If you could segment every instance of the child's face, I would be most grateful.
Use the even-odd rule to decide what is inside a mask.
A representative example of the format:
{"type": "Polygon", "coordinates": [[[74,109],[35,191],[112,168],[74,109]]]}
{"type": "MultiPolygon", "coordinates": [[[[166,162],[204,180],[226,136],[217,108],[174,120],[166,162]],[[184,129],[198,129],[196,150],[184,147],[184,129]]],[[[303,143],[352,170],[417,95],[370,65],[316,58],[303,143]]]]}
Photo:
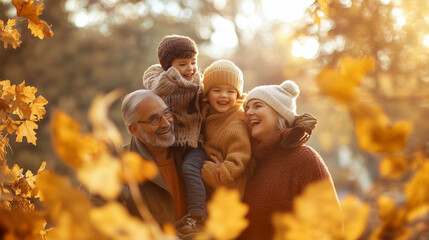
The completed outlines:
{"type": "Polygon", "coordinates": [[[210,104],[213,108],[219,112],[225,112],[235,105],[235,103],[238,95],[237,90],[232,86],[228,84],[219,84],[214,86],[209,90],[208,95],[208,100],[210,104]]]}
{"type": "Polygon", "coordinates": [[[171,65],[173,67],[177,69],[182,76],[184,78],[189,81],[192,81],[197,71],[198,66],[197,65],[197,59],[195,55],[194,57],[190,58],[178,58],[174,59],[171,65]]]}

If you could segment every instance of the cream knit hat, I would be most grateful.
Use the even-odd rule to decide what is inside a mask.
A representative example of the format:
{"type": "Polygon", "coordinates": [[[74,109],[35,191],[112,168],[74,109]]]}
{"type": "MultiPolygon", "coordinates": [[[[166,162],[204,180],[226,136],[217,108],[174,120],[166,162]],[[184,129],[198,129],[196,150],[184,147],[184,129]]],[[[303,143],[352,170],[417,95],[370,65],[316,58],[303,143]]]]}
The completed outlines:
{"type": "Polygon", "coordinates": [[[228,84],[232,86],[237,90],[239,97],[243,94],[243,74],[241,70],[232,62],[227,60],[219,60],[214,62],[209,66],[207,68],[204,72],[203,77],[203,92],[206,96],[211,87],[218,84],[228,84]]]}
{"type": "Polygon", "coordinates": [[[259,99],[263,101],[268,105],[274,109],[278,114],[285,118],[289,125],[292,126],[296,115],[296,99],[300,93],[299,88],[294,82],[290,80],[285,80],[282,84],[278,85],[264,85],[256,87],[249,92],[245,102],[244,107],[251,99],[259,99]]]}

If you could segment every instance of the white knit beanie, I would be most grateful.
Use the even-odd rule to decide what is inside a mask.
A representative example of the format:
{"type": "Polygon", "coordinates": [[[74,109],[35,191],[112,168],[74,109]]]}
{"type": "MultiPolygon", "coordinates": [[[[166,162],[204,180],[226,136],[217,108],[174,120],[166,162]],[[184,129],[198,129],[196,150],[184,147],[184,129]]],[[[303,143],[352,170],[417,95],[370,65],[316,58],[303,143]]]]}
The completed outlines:
{"type": "Polygon", "coordinates": [[[293,123],[296,115],[296,99],[300,93],[299,88],[294,82],[290,80],[285,80],[282,84],[278,85],[264,85],[256,87],[249,92],[246,99],[244,106],[252,99],[259,99],[263,101],[268,105],[274,109],[278,114],[285,118],[290,127],[293,123]]]}
{"type": "Polygon", "coordinates": [[[218,84],[228,84],[232,86],[236,89],[239,96],[241,96],[243,92],[243,74],[241,70],[232,62],[228,60],[219,60],[214,62],[209,66],[207,68],[204,72],[203,77],[203,89],[204,95],[208,95],[207,94],[210,88],[218,84]]]}

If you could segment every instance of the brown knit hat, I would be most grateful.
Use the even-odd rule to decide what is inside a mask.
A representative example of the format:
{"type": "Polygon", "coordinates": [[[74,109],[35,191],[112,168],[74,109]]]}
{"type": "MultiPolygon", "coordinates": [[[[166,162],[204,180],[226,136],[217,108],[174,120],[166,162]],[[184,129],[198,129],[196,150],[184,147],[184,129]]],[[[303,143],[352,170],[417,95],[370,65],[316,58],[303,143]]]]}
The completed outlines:
{"type": "Polygon", "coordinates": [[[184,51],[191,51],[198,55],[198,51],[196,43],[188,37],[179,35],[169,35],[164,37],[161,41],[158,46],[158,58],[159,62],[164,70],[166,71],[170,68],[172,61],[182,55],[184,51]]]}
{"type": "Polygon", "coordinates": [[[236,89],[239,96],[238,97],[242,96],[243,90],[243,74],[241,70],[232,62],[227,60],[219,60],[214,62],[209,66],[207,68],[204,72],[203,77],[203,92],[206,96],[211,87],[218,84],[228,84],[232,86],[236,89]]]}

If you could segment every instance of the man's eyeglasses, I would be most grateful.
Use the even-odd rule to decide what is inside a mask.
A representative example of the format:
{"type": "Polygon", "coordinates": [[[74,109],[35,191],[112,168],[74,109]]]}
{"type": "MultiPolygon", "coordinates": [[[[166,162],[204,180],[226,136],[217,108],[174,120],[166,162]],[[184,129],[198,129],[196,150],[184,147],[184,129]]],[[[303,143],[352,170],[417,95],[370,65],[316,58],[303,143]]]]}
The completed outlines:
{"type": "Polygon", "coordinates": [[[171,109],[169,108],[167,108],[163,113],[162,115],[154,115],[150,117],[148,121],[137,121],[137,123],[149,123],[154,126],[156,126],[160,125],[163,116],[168,120],[169,120],[173,117],[173,113],[171,109]]]}

